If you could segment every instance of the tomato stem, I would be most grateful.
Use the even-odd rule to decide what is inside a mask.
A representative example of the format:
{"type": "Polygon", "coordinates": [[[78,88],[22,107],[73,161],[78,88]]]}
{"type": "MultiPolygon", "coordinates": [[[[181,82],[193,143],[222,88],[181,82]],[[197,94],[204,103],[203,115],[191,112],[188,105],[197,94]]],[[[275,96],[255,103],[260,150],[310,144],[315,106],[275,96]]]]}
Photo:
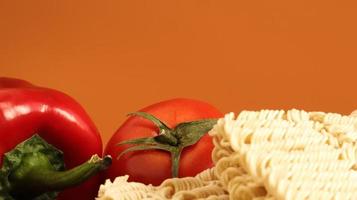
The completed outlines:
{"type": "Polygon", "coordinates": [[[164,144],[168,144],[173,146],[177,146],[178,142],[178,139],[173,135],[172,135],[171,131],[167,132],[166,132],[155,137],[153,138],[157,141],[164,144]]]}
{"type": "Polygon", "coordinates": [[[182,148],[176,148],[176,149],[170,152],[171,153],[172,165],[171,172],[172,170],[172,177],[178,177],[179,169],[179,163],[182,150],[182,148]]]}
{"type": "Polygon", "coordinates": [[[123,141],[116,145],[122,145],[127,144],[138,145],[130,147],[123,151],[119,154],[118,159],[124,154],[128,152],[134,151],[145,150],[162,150],[170,152],[172,165],[171,168],[172,173],[172,177],[178,177],[179,169],[179,163],[182,150],[186,147],[196,144],[200,139],[204,135],[217,123],[217,119],[206,119],[195,121],[179,123],[174,129],[170,129],[167,125],[160,120],[154,116],[148,113],[142,112],[136,112],[129,115],[134,115],[139,116],[151,121],[153,123],[159,128],[159,133],[156,137],[140,138],[132,139],[123,141]]]}

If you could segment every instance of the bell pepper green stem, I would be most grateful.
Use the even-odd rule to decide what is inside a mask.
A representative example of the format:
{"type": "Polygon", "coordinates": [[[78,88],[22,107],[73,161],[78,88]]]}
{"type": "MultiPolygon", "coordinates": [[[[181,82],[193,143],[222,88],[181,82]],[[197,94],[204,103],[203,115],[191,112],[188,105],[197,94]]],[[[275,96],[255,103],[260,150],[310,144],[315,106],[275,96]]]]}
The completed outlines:
{"type": "Polygon", "coordinates": [[[102,159],[97,155],[92,156],[89,160],[82,164],[69,170],[63,171],[58,171],[53,168],[46,156],[42,153],[32,153],[24,157],[20,166],[9,175],[10,188],[10,192],[12,196],[20,198],[25,197],[27,198],[31,196],[35,197],[43,193],[50,191],[59,191],[79,184],[83,182],[100,171],[107,169],[110,165],[112,160],[110,156],[106,156],[102,159]]]}

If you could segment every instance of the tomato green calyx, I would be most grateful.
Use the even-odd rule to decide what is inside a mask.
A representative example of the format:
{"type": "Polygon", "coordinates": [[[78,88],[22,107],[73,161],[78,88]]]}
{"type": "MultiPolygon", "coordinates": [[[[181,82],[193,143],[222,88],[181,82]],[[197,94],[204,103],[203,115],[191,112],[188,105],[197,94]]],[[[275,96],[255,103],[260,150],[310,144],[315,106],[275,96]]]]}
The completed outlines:
{"type": "Polygon", "coordinates": [[[133,145],[120,153],[117,158],[118,159],[123,155],[129,152],[144,150],[161,150],[166,151],[171,153],[172,170],[172,177],[178,177],[179,165],[180,156],[182,151],[185,147],[193,145],[199,141],[208,131],[210,131],[217,122],[217,119],[206,119],[195,121],[188,122],[184,122],[179,124],[173,129],[169,128],[166,124],[154,116],[148,113],[142,112],[135,112],[128,115],[135,116],[139,116],[149,120],[157,126],[159,130],[159,134],[154,137],[140,138],[127,140],[119,143],[116,145],[122,145],[129,144],[133,145]]]}
{"type": "Polygon", "coordinates": [[[3,166],[0,172],[0,196],[5,196],[8,200],[19,199],[33,199],[50,200],[55,199],[59,191],[79,184],[101,171],[107,169],[111,163],[112,159],[108,156],[101,158],[97,155],[92,156],[88,161],[80,165],[69,170],[65,170],[62,152],[49,144],[36,134],[30,138],[19,144],[16,148],[5,154],[3,166]]]}
{"type": "Polygon", "coordinates": [[[178,144],[178,140],[177,139],[174,135],[173,130],[169,128],[166,124],[154,116],[148,113],[142,112],[133,112],[135,113],[131,113],[128,115],[135,116],[139,116],[151,121],[153,123],[157,126],[159,130],[159,135],[154,138],[157,142],[165,144],[169,144],[175,146],[178,144]]]}

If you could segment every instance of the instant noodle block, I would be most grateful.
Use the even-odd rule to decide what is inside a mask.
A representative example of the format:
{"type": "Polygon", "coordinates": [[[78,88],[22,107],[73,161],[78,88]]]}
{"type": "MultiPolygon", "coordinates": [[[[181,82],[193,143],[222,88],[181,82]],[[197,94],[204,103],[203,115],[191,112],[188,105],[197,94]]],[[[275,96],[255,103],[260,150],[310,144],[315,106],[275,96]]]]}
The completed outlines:
{"type": "Polygon", "coordinates": [[[277,110],[243,111],[237,117],[232,113],[227,114],[224,118],[220,119],[209,134],[213,137],[215,147],[212,153],[212,158],[215,164],[213,168],[202,172],[195,177],[191,177],[168,179],[156,187],[139,183],[127,182],[127,176],[119,177],[113,182],[108,180],[100,188],[97,200],[174,199],[180,200],[205,199],[216,200],[220,199],[255,200],[357,200],[357,115],[346,116],[334,113],[314,112],[308,112],[294,109],[289,111],[277,110]]]}

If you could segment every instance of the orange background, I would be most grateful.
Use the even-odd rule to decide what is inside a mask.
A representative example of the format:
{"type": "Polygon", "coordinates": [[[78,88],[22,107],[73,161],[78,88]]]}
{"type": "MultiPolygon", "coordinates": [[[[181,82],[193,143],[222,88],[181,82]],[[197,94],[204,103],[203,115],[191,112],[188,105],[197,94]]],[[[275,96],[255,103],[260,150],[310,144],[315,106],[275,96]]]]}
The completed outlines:
{"type": "Polygon", "coordinates": [[[277,108],[298,108],[348,113],[357,107],[356,77],[357,57],[357,8],[356,1],[296,0],[292,1],[280,0],[253,1],[249,0],[190,0],[186,1],[154,0],[113,0],[95,1],[81,0],[73,1],[37,0],[31,1],[9,0],[0,0],[0,75],[22,78],[37,84],[62,90],[75,98],[84,106],[95,122],[103,135],[105,143],[123,120],[126,114],[157,101],[174,97],[187,97],[205,100],[215,105],[224,112],[246,109],[277,108]]]}

